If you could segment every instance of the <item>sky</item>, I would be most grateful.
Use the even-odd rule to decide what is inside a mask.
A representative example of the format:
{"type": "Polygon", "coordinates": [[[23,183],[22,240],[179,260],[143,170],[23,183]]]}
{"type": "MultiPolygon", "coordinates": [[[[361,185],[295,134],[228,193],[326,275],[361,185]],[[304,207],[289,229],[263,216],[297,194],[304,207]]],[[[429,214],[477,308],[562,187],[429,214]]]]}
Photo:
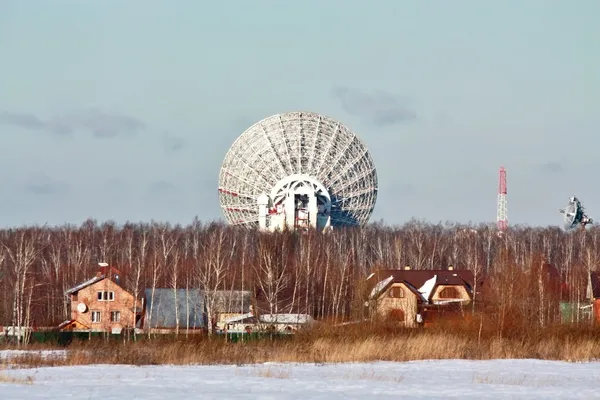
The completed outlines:
{"type": "Polygon", "coordinates": [[[337,119],[354,131],[370,149],[379,177],[379,194],[371,220],[400,225],[414,218],[434,222],[495,222],[499,166],[507,168],[509,224],[558,225],[563,220],[558,211],[574,193],[580,197],[591,216],[600,218],[600,185],[596,184],[600,161],[600,1],[509,0],[497,2],[474,0],[283,1],[279,0],[155,1],[0,0],[0,228],[33,224],[78,224],[91,217],[99,221],[164,221],[187,224],[196,216],[204,221],[222,220],[217,191],[219,169],[229,147],[244,130],[265,117],[286,111],[312,111],[337,119]],[[375,118],[383,111],[389,118],[375,118]]]}

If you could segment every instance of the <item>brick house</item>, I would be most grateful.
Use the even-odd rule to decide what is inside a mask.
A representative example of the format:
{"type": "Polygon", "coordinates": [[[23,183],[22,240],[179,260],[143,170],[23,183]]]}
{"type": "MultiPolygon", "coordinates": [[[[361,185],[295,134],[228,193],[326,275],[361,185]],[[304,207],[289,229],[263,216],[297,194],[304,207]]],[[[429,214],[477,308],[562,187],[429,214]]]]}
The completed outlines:
{"type": "Polygon", "coordinates": [[[372,273],[367,279],[367,300],[365,304],[371,317],[399,323],[407,327],[414,327],[430,323],[445,314],[450,315],[458,313],[473,300],[474,277],[472,272],[467,270],[455,270],[451,267],[445,270],[414,270],[407,267],[401,270],[378,270],[372,273]]]}
{"type": "Polygon", "coordinates": [[[124,329],[134,329],[137,320],[141,313],[141,302],[135,303],[134,296],[121,287],[121,271],[104,263],[99,263],[100,268],[94,277],[64,292],[70,298],[71,318],[59,325],[59,330],[66,331],[104,332],[119,333],[124,329]]]}

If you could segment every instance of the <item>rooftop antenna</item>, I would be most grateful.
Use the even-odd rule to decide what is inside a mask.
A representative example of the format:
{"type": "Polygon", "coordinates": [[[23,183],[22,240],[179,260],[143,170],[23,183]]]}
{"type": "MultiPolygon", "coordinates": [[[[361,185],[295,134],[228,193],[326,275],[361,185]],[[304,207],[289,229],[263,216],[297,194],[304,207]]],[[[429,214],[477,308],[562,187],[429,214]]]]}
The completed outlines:
{"type": "Polygon", "coordinates": [[[506,171],[504,167],[500,167],[499,174],[498,198],[497,207],[497,227],[500,232],[504,232],[508,227],[507,206],[507,178],[506,171]]]}

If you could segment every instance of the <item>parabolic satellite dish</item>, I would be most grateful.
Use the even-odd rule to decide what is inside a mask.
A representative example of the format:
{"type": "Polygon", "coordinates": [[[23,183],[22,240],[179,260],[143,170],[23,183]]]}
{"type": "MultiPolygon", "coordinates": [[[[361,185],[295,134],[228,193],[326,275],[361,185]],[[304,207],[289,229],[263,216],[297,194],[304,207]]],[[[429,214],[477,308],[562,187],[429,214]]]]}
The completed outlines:
{"type": "Polygon", "coordinates": [[[563,225],[565,230],[571,230],[579,226],[585,227],[586,225],[594,223],[592,222],[594,221],[585,214],[585,209],[580,200],[576,196],[572,196],[569,201],[565,208],[559,210],[563,215],[564,221],[563,225]]]}
{"type": "Polygon", "coordinates": [[[221,167],[218,190],[221,208],[228,222],[234,225],[256,226],[266,230],[307,228],[311,227],[321,230],[329,227],[362,225],[367,223],[373,211],[377,196],[378,186],[376,169],[368,149],[350,129],[333,119],[312,112],[290,112],[271,116],[256,123],[246,130],[233,144],[226,155],[221,167]]]}

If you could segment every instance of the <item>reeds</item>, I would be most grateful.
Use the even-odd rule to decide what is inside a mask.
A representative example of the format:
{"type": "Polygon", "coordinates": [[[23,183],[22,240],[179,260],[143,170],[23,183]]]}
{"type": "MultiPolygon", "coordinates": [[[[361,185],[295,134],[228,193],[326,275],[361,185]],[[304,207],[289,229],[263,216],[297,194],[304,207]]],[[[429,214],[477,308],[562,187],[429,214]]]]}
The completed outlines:
{"type": "Polygon", "coordinates": [[[119,364],[143,365],[174,364],[178,365],[197,364],[251,364],[267,362],[333,363],[348,362],[399,361],[434,359],[504,359],[527,358],[572,361],[590,361],[600,359],[600,330],[590,326],[560,326],[531,330],[526,327],[517,328],[504,332],[473,326],[444,326],[422,329],[404,329],[383,325],[364,324],[335,327],[327,325],[300,333],[286,340],[268,338],[232,343],[219,337],[170,340],[160,339],[142,339],[136,342],[105,342],[100,339],[88,341],[75,342],[68,346],[65,357],[47,357],[34,353],[10,358],[3,362],[15,365],[33,367],[46,365],[119,364]]]}

